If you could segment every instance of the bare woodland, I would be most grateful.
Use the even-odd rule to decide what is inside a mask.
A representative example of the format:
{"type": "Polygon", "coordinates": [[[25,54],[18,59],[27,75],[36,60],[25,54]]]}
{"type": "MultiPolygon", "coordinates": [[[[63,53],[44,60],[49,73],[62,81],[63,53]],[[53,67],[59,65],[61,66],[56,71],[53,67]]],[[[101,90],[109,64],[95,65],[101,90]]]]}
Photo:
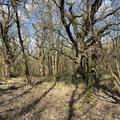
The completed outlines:
{"type": "Polygon", "coordinates": [[[120,118],[120,1],[118,0],[0,0],[0,120],[119,120],[120,118]]]}

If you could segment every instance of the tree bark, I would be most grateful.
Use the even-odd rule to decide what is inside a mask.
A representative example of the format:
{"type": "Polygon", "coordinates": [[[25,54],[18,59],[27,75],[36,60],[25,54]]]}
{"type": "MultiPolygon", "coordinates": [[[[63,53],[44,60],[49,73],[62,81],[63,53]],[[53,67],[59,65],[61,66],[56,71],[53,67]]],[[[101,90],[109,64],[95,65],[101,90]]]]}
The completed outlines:
{"type": "Polygon", "coordinates": [[[14,57],[11,47],[9,43],[8,36],[8,29],[10,28],[5,29],[7,28],[3,28],[3,26],[1,22],[0,23],[1,33],[2,39],[2,43],[5,48],[5,50],[3,47],[4,51],[4,57],[5,63],[7,66],[7,73],[6,77],[8,77],[9,78],[14,76],[14,71],[13,67],[14,61],[14,57]]]}
{"type": "Polygon", "coordinates": [[[23,42],[21,34],[20,23],[18,15],[17,8],[14,8],[16,16],[16,21],[18,33],[19,41],[21,46],[21,50],[23,54],[23,56],[25,63],[25,73],[28,83],[31,83],[30,75],[28,66],[27,57],[25,53],[24,45],[23,42]]]}

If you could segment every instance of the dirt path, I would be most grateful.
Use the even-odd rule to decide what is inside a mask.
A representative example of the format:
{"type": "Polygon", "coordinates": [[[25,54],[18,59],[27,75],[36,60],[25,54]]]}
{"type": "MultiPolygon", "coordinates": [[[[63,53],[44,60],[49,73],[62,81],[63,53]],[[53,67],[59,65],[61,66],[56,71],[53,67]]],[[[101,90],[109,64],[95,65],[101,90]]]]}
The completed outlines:
{"type": "MultiPolygon", "coordinates": [[[[120,120],[120,105],[119,101],[117,102],[114,101],[113,98],[105,95],[101,89],[100,91],[93,94],[91,94],[91,89],[86,89],[85,91],[82,85],[75,86],[77,85],[70,84],[66,84],[63,82],[51,82],[37,81],[34,86],[27,85],[21,84],[0,85],[0,120],[120,120]]],[[[115,98],[119,100],[119,96],[115,96],[117,97],[115,98]]]]}

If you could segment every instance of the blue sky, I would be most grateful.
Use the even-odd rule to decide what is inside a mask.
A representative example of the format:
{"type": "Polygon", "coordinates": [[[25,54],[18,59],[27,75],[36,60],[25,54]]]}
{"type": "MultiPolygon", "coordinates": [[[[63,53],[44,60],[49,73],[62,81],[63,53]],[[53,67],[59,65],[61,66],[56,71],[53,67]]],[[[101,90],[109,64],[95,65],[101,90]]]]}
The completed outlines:
{"type": "MultiPolygon", "coordinates": [[[[36,22],[36,20],[34,16],[35,15],[33,15],[31,20],[26,20],[27,24],[26,22],[25,26],[28,27],[30,34],[31,36],[33,32],[32,23],[36,22]]],[[[114,4],[112,4],[114,8],[115,7],[120,7],[120,0],[115,0],[114,4]]],[[[105,0],[106,5],[107,4],[110,4],[110,0],[105,0]]],[[[78,2],[81,0],[77,1],[79,0],[72,0],[72,1],[77,3],[78,2]]],[[[115,20],[120,20],[120,18],[116,19],[113,20],[117,21],[115,20]]],[[[71,27],[71,31],[73,31],[72,25],[71,27]]],[[[64,7],[69,8],[67,6],[64,7]]],[[[70,0],[68,0],[68,1],[69,1],[70,0]]],[[[76,7],[76,9],[77,9],[77,8],[76,7]]]]}

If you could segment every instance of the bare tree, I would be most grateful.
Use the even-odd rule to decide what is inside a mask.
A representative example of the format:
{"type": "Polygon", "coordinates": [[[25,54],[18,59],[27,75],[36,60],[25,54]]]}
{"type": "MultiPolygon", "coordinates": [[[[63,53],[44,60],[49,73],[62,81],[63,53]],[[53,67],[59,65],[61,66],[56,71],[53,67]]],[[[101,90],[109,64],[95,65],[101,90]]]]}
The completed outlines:
{"type": "Polygon", "coordinates": [[[28,83],[31,83],[30,75],[28,66],[27,57],[25,53],[25,50],[22,38],[21,31],[20,22],[18,14],[18,6],[16,2],[11,0],[12,6],[14,10],[16,18],[16,22],[18,33],[19,41],[21,46],[21,50],[23,54],[23,56],[25,63],[25,73],[28,83]]]}
{"type": "MultiPolygon", "coordinates": [[[[96,66],[94,64],[92,67],[90,61],[94,61],[95,60],[94,58],[98,59],[97,58],[97,55],[90,53],[90,51],[91,47],[96,46],[93,48],[101,48],[102,50],[101,38],[107,34],[108,32],[112,27],[117,25],[120,24],[110,20],[112,20],[113,19],[108,19],[106,23],[106,19],[115,14],[120,8],[120,7],[113,9],[112,10],[112,6],[110,10],[109,10],[106,8],[105,7],[102,11],[102,8],[104,5],[105,4],[103,0],[97,0],[91,1],[89,0],[72,2],[72,1],[68,2],[64,0],[61,0],[58,2],[54,0],[53,0],[59,9],[61,14],[61,18],[62,22],[71,41],[76,52],[76,56],[80,64],[80,68],[79,68],[81,72],[79,73],[87,80],[88,80],[93,68],[95,69],[96,66]],[[97,25],[102,24],[104,25],[99,26],[97,25]],[[91,57],[94,56],[96,57],[91,57]],[[77,11],[76,9],[77,7],[77,11]]],[[[96,71],[97,70],[93,71],[96,72],[96,71]]]]}
{"type": "Polygon", "coordinates": [[[14,15],[15,14],[11,11],[9,6],[6,6],[6,10],[2,4],[0,7],[1,14],[0,12],[1,16],[0,27],[2,42],[2,43],[5,48],[4,50],[4,54],[5,62],[7,66],[7,77],[11,77],[14,76],[13,63],[14,65],[15,57],[13,53],[12,46],[10,45],[10,41],[11,39],[9,35],[10,28],[11,28],[14,23],[13,17],[14,15]]]}

